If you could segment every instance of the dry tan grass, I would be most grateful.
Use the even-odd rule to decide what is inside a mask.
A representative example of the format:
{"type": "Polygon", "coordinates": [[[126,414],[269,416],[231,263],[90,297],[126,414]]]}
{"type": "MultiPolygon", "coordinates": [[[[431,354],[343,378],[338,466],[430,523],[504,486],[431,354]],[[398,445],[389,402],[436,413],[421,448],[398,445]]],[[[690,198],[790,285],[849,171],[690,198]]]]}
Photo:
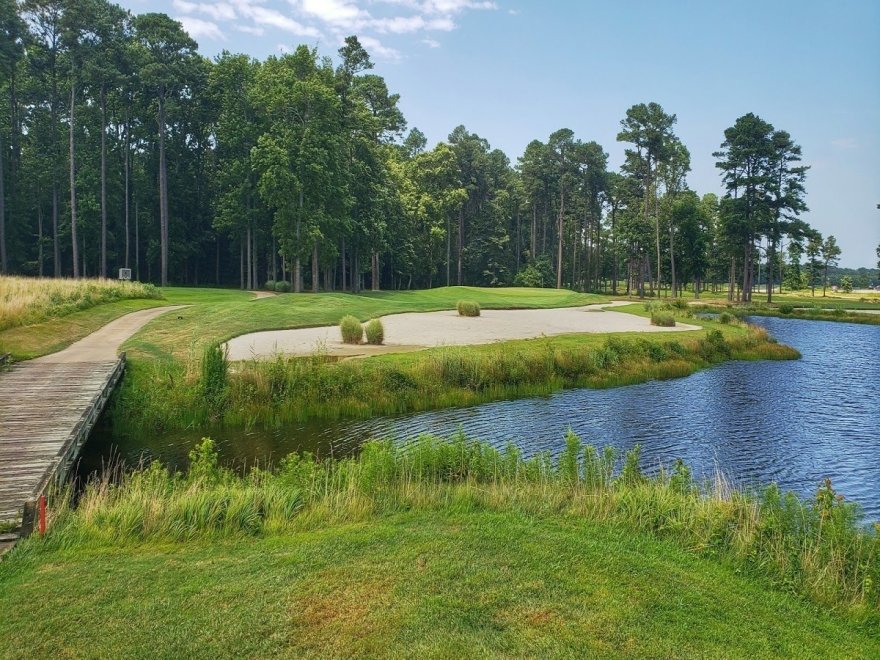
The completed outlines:
{"type": "Polygon", "coordinates": [[[108,279],[68,279],[34,278],[0,276],[0,331],[12,327],[29,325],[68,314],[97,305],[123,299],[144,298],[161,298],[161,294],[154,285],[137,282],[127,282],[108,279]]]}

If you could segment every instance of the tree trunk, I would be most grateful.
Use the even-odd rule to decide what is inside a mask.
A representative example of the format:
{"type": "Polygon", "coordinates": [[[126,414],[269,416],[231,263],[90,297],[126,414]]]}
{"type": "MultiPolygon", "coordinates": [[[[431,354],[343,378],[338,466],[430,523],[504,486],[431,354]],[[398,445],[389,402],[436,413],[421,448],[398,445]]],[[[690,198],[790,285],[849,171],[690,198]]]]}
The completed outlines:
{"type": "Polygon", "coordinates": [[[296,253],[294,261],[293,280],[293,288],[295,293],[300,293],[302,290],[302,279],[300,253],[301,227],[301,218],[304,206],[304,193],[301,186],[298,195],[298,211],[295,228],[296,242],[296,253]]]}
{"type": "Polygon", "coordinates": [[[728,281],[728,295],[727,297],[729,302],[733,302],[734,298],[735,280],[735,257],[731,256],[728,281]]]}
{"type": "Polygon", "coordinates": [[[670,254],[671,281],[672,293],[673,298],[675,298],[677,294],[676,273],[674,250],[674,233],[670,222],[669,236],[670,254]]]}
{"type": "Polygon", "coordinates": [[[53,258],[54,276],[57,278],[61,276],[60,249],[58,227],[59,212],[57,179],[53,172],[52,205],[53,244],[53,258]]]}
{"type": "Polygon", "coordinates": [[[38,200],[37,209],[38,233],[38,273],[39,277],[44,277],[44,261],[43,230],[43,224],[42,207],[38,200]]]}
{"type": "Polygon", "coordinates": [[[80,275],[79,264],[79,248],[77,240],[77,220],[76,197],[75,164],[75,142],[74,138],[75,124],[75,84],[71,81],[70,104],[69,133],[69,167],[70,191],[71,235],[73,272],[73,277],[77,279],[80,275]]]}
{"type": "Polygon", "coordinates": [[[252,284],[251,289],[257,291],[260,287],[259,282],[260,278],[259,273],[259,257],[258,238],[256,229],[254,228],[252,231],[253,268],[252,273],[252,284]]]}
{"type": "Polygon", "coordinates": [[[5,205],[4,170],[3,164],[5,153],[2,140],[2,132],[0,132],[0,273],[4,274],[8,271],[6,242],[5,223],[6,214],[5,205]]]}
{"type": "Polygon", "coordinates": [[[138,202],[135,200],[135,211],[134,215],[135,227],[135,266],[136,278],[140,281],[139,258],[139,223],[138,202]]]}
{"type": "Polygon", "coordinates": [[[533,201],[533,208],[530,238],[530,258],[533,262],[537,257],[536,250],[537,252],[537,211],[536,213],[537,203],[533,201]]]}
{"type": "Polygon", "coordinates": [[[374,250],[371,257],[371,262],[372,278],[371,287],[372,291],[379,291],[380,289],[379,257],[378,252],[374,250]]]}
{"type": "Polygon", "coordinates": [[[245,284],[242,288],[246,290],[251,288],[253,279],[252,273],[253,269],[252,257],[253,253],[252,248],[252,231],[249,224],[246,229],[246,239],[243,247],[245,247],[245,276],[244,280],[245,284]]]}
{"type": "Polygon", "coordinates": [[[564,209],[564,186],[561,186],[560,191],[560,207],[558,221],[558,236],[557,259],[557,276],[556,289],[562,289],[562,269],[563,247],[563,231],[564,209]]]}
{"type": "Polygon", "coordinates": [[[615,228],[616,213],[616,209],[612,207],[611,216],[612,248],[613,255],[612,274],[612,294],[617,296],[617,286],[619,261],[617,243],[617,236],[615,228]]]}
{"type": "Polygon", "coordinates": [[[319,271],[318,248],[317,240],[313,241],[311,262],[312,292],[317,294],[319,290],[319,271]]]}
{"type": "Polygon", "coordinates": [[[458,236],[457,273],[457,285],[462,286],[462,272],[464,233],[464,216],[463,211],[464,205],[462,205],[459,211],[458,236]]]}
{"type": "Polygon", "coordinates": [[[130,219],[129,217],[130,205],[130,130],[129,107],[126,107],[125,129],[124,152],[124,211],[125,233],[125,267],[129,269],[130,265],[129,257],[130,251],[130,219]]]}
{"type": "Polygon", "coordinates": [[[240,289],[245,291],[246,287],[245,284],[246,280],[245,269],[245,238],[243,235],[240,239],[240,289]]]}
{"type": "Polygon", "coordinates": [[[103,85],[100,91],[101,116],[100,161],[100,181],[101,226],[101,277],[107,278],[107,213],[106,190],[106,95],[103,85]]]}
{"type": "Polygon", "coordinates": [[[517,205],[515,212],[516,236],[516,272],[519,272],[520,268],[521,260],[521,226],[519,206],[517,205]]]}
{"type": "Polygon", "coordinates": [[[773,284],[774,270],[773,263],[775,259],[775,241],[770,241],[768,245],[767,256],[767,304],[772,303],[773,284]]]}
{"type": "Polygon", "coordinates": [[[165,147],[165,103],[164,89],[160,91],[158,103],[159,143],[159,183],[160,205],[160,249],[161,257],[160,280],[162,286],[167,286],[168,280],[169,221],[168,210],[167,169],[165,147]]]}
{"type": "Polygon", "coordinates": [[[344,235],[341,240],[341,252],[340,250],[341,258],[340,260],[341,264],[341,287],[342,291],[347,291],[346,276],[346,247],[344,235]]]}

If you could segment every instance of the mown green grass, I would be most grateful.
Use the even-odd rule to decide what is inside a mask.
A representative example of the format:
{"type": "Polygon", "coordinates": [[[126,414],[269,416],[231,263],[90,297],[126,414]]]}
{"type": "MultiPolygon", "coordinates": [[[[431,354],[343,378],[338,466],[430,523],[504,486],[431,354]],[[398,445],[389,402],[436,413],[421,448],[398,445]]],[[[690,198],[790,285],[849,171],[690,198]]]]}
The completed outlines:
{"type": "Polygon", "coordinates": [[[102,546],[42,551],[35,547],[0,564],[0,657],[17,658],[58,656],[91,657],[220,658],[243,657],[475,657],[498,656],[580,657],[800,657],[876,657],[880,652],[877,636],[845,619],[820,610],[711,559],[695,557],[665,541],[562,515],[546,517],[513,512],[471,511],[418,511],[269,538],[179,544],[151,543],[125,548],[102,546]]]}
{"type": "Polygon", "coordinates": [[[554,462],[542,454],[525,461],[514,447],[501,451],[460,437],[447,441],[425,437],[403,449],[386,442],[370,443],[357,458],[315,463],[308,455],[291,455],[273,472],[258,470],[241,477],[219,466],[209,441],[192,452],[189,474],[172,476],[155,465],[112,486],[106,481],[92,483],[73,510],[55,502],[49,535],[22,542],[0,566],[0,656],[84,655],[106,657],[352,656],[408,656],[805,657],[874,657],[880,650],[878,599],[869,581],[877,578],[877,534],[859,528],[854,506],[838,500],[830,488],[821,489],[814,502],[803,502],[772,488],[758,496],[732,490],[721,480],[700,486],[681,463],[652,479],[641,473],[636,450],[621,461],[608,451],[598,453],[569,433],[564,453],[554,462]]]}
{"type": "Polygon", "coordinates": [[[819,303],[813,304],[798,302],[784,302],[777,304],[755,303],[743,305],[733,306],[728,310],[718,305],[706,305],[696,308],[704,311],[713,312],[724,309],[738,316],[766,316],[770,317],[854,323],[873,325],[880,325],[880,306],[869,303],[819,303]]]}

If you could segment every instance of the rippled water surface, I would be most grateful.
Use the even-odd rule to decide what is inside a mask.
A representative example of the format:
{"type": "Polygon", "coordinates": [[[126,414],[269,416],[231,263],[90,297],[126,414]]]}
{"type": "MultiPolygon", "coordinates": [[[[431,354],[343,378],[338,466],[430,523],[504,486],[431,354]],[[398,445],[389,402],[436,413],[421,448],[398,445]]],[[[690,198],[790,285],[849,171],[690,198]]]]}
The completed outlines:
{"type": "MultiPolygon", "coordinates": [[[[880,326],[756,317],[751,321],[764,325],[780,341],[798,348],[804,356],[800,361],[726,363],[682,379],[603,390],[567,390],[545,398],[497,402],[470,407],[365,420],[312,423],[272,430],[211,432],[225,458],[244,464],[276,458],[294,450],[308,449],[321,455],[350,453],[369,437],[407,438],[423,433],[447,435],[458,430],[500,446],[512,441],[529,454],[542,450],[559,451],[569,425],[586,442],[625,450],[640,442],[646,469],[682,458],[699,474],[711,474],[716,465],[737,484],[775,483],[810,497],[822,479],[830,476],[836,489],[862,505],[869,519],[880,518],[880,326]]],[[[176,464],[202,435],[198,433],[171,434],[143,441],[116,436],[105,426],[88,443],[83,460],[84,470],[93,468],[114,451],[130,461],[145,453],[176,464]]]]}

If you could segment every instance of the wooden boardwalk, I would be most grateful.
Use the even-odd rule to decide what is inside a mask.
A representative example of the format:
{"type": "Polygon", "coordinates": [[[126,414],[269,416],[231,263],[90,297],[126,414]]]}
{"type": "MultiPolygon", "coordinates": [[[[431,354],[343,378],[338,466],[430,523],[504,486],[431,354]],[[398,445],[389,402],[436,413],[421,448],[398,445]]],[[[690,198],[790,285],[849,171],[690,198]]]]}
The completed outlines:
{"type": "Polygon", "coordinates": [[[50,357],[14,365],[0,373],[0,521],[22,521],[22,534],[27,534],[33,524],[33,509],[36,499],[54,484],[66,478],[90,432],[124,370],[125,359],[123,355],[116,360],[81,362],[53,362],[50,357]]]}

